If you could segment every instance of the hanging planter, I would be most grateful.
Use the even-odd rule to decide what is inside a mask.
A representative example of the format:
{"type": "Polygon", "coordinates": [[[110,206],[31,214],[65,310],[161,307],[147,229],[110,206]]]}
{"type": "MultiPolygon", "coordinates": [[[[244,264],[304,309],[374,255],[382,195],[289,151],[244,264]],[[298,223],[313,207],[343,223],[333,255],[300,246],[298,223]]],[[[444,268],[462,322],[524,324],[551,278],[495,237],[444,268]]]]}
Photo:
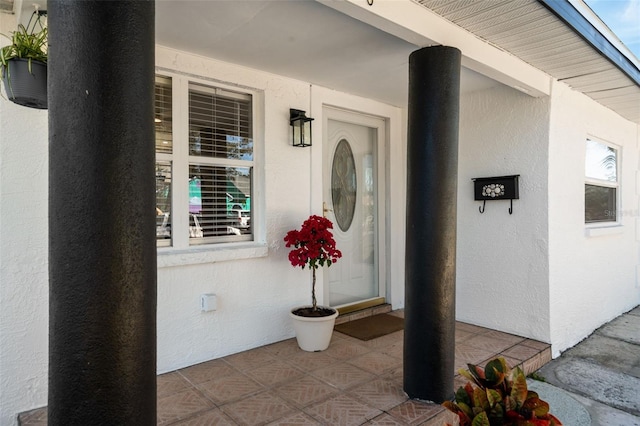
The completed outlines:
{"type": "Polygon", "coordinates": [[[0,48],[0,78],[3,82],[6,98],[15,103],[23,106],[40,109],[47,109],[47,38],[48,34],[46,26],[41,22],[41,17],[46,15],[46,11],[35,11],[27,27],[19,25],[18,30],[6,36],[10,41],[9,45],[0,48]]]}
{"type": "Polygon", "coordinates": [[[9,100],[19,105],[39,109],[47,109],[47,64],[37,61],[31,61],[24,59],[12,59],[7,62],[7,66],[2,66],[2,78],[6,95],[9,100]]]}

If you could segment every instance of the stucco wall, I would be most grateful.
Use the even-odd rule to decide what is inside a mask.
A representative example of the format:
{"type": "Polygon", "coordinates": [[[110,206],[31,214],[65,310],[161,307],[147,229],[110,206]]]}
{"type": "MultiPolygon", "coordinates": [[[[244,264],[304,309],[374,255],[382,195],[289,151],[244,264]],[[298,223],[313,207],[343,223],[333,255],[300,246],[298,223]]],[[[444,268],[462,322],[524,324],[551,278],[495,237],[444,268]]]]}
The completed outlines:
{"type": "Polygon", "coordinates": [[[48,174],[47,113],[17,106],[3,99],[0,104],[0,223],[0,425],[12,424],[12,407],[31,407],[43,405],[47,394],[48,324],[48,174]]]}
{"type": "Polygon", "coordinates": [[[601,325],[640,303],[640,289],[636,272],[639,260],[638,239],[638,203],[639,127],[557,81],[553,86],[551,115],[549,161],[549,227],[551,336],[554,356],[577,343],[601,325]],[[584,221],[585,145],[586,137],[594,137],[620,146],[621,227],[588,233],[584,221]]]}
{"type": "MultiPolygon", "coordinates": [[[[287,313],[291,307],[310,302],[309,272],[290,267],[282,238],[288,230],[299,227],[302,220],[311,213],[321,214],[322,199],[316,196],[321,193],[322,163],[317,161],[322,158],[322,104],[328,104],[385,117],[393,118],[391,134],[399,133],[399,110],[379,103],[261,72],[178,52],[167,48],[158,48],[156,54],[157,66],[258,90],[263,93],[264,132],[264,201],[266,240],[258,242],[248,256],[229,253],[230,260],[173,267],[160,267],[158,273],[158,371],[163,372],[292,337],[294,333],[287,313]],[[312,148],[300,149],[290,147],[288,119],[290,108],[304,109],[315,118],[314,143],[312,148]],[[215,293],[218,297],[218,311],[206,313],[200,313],[199,298],[202,293],[215,293]]],[[[403,290],[395,277],[392,298],[395,307],[402,307],[403,290]]],[[[395,219],[400,215],[404,194],[391,194],[395,207],[389,216],[395,219]]],[[[394,156],[393,179],[398,180],[403,164],[394,156]]],[[[322,304],[323,287],[320,272],[317,295],[322,304]]],[[[159,263],[166,261],[160,254],[159,263]]],[[[398,264],[392,270],[402,270],[398,264]]],[[[401,144],[396,136],[394,143],[401,144]]]]}
{"type": "MultiPolygon", "coordinates": [[[[4,99],[0,100],[0,425],[14,424],[16,409],[40,406],[46,401],[47,387],[48,332],[48,242],[48,181],[47,112],[20,107],[4,99]]],[[[0,13],[0,33],[4,33],[6,28],[15,28],[14,16],[0,13]]]]}
{"type": "Polygon", "coordinates": [[[457,293],[456,308],[458,320],[549,342],[549,323],[547,201],[547,170],[549,98],[533,98],[504,86],[463,95],[461,101],[459,157],[457,263],[457,293]],[[520,199],[513,202],[513,215],[508,214],[509,201],[487,201],[484,215],[478,211],[482,203],[473,199],[473,178],[520,174],[520,199]]]}
{"type": "MultiPolygon", "coordinates": [[[[261,144],[262,154],[257,156],[263,166],[263,184],[257,187],[254,207],[263,211],[262,220],[254,224],[263,230],[257,242],[241,249],[217,250],[190,249],[177,253],[162,248],[158,258],[158,373],[165,372],[292,337],[294,333],[287,314],[292,306],[310,303],[310,273],[290,266],[282,239],[287,230],[297,227],[311,213],[321,213],[322,204],[311,192],[321,190],[322,131],[317,132],[313,148],[292,148],[289,139],[289,108],[312,109],[312,115],[321,127],[323,103],[390,119],[387,131],[390,142],[387,187],[404,188],[404,153],[400,110],[383,104],[273,75],[157,46],[156,63],[160,69],[194,75],[205,79],[255,90],[258,115],[256,145],[261,144]],[[200,296],[204,292],[218,295],[218,310],[206,313],[200,312],[200,296]]],[[[47,241],[48,157],[47,112],[18,107],[5,100],[0,100],[0,386],[0,425],[15,425],[17,413],[47,404],[48,279],[47,274],[47,241]]],[[[387,200],[390,210],[384,218],[395,229],[389,242],[387,276],[390,282],[388,289],[395,309],[403,306],[403,275],[404,191],[389,191],[387,200]]],[[[321,304],[323,291],[321,281],[317,292],[321,304]]]]}

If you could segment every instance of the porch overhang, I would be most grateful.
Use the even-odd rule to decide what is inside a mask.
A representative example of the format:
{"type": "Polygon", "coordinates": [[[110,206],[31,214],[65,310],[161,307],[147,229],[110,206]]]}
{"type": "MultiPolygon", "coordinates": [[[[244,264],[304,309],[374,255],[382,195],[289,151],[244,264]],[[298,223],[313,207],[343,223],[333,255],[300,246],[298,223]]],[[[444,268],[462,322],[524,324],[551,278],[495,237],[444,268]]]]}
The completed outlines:
{"type": "MultiPolygon", "coordinates": [[[[549,95],[553,79],[561,81],[632,122],[640,123],[640,63],[586,5],[582,0],[553,1],[531,0],[500,2],[485,0],[470,2],[431,0],[375,0],[371,6],[363,0],[326,0],[286,2],[270,0],[245,2],[156,2],[156,42],[165,46],[305,81],[402,107],[406,107],[407,95],[408,55],[421,47],[441,44],[456,47],[462,51],[461,93],[503,84],[535,97],[549,95]]],[[[0,0],[3,8],[12,6],[20,21],[27,21],[34,4],[46,9],[46,0],[0,0]]]]}

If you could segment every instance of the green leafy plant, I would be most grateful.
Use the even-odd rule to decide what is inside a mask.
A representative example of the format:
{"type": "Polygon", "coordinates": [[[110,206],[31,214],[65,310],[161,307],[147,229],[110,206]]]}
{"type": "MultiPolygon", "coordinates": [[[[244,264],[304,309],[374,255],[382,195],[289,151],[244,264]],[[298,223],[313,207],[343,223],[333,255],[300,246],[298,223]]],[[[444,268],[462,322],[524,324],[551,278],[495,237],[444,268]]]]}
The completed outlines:
{"type": "Polygon", "coordinates": [[[13,59],[24,59],[28,61],[28,67],[30,74],[32,71],[32,61],[38,61],[47,64],[48,54],[48,50],[47,46],[48,40],[48,28],[40,21],[45,12],[35,12],[26,28],[24,25],[20,24],[17,30],[8,35],[1,34],[11,42],[0,49],[0,68],[2,68],[2,72],[0,72],[0,81],[7,77],[7,82],[11,79],[8,70],[9,61],[13,59]]]}
{"type": "Polygon", "coordinates": [[[500,425],[523,426],[561,426],[562,424],[556,417],[549,413],[549,404],[539,398],[538,394],[527,389],[526,377],[521,369],[517,367],[513,370],[509,369],[503,357],[489,361],[484,369],[472,364],[468,364],[468,370],[460,369],[460,374],[470,380],[464,387],[460,387],[455,395],[455,401],[445,401],[442,405],[459,416],[460,426],[493,426],[500,425]]]}

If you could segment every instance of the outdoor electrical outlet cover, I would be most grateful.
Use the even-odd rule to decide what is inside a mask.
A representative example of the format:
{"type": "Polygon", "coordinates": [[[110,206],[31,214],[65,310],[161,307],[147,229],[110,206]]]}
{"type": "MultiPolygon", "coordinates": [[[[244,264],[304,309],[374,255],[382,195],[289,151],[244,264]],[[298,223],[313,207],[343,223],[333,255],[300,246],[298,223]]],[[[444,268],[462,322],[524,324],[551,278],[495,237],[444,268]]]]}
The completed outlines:
{"type": "Polygon", "coordinates": [[[202,312],[206,312],[215,311],[217,308],[217,296],[214,294],[202,294],[201,297],[201,310],[202,312]]]}

